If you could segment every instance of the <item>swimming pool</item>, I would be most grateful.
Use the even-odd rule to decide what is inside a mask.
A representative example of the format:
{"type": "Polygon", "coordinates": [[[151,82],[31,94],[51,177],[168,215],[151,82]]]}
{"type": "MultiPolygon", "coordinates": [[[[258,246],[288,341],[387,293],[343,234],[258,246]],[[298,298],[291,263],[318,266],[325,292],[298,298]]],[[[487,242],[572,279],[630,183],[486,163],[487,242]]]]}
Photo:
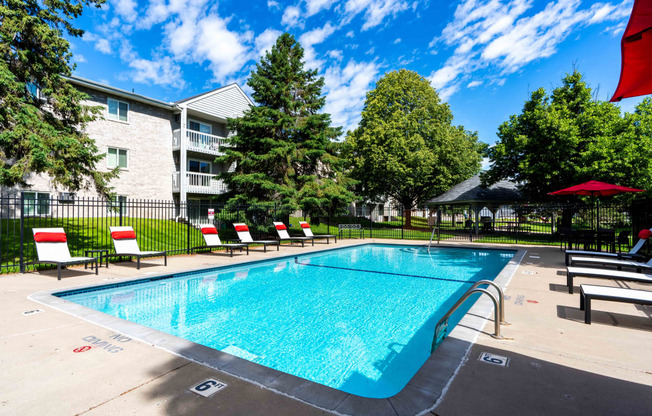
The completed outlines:
{"type": "MultiPolygon", "coordinates": [[[[516,252],[509,250],[449,248],[434,248],[429,255],[423,247],[368,244],[303,255],[140,281],[54,294],[60,298],[236,356],[255,363],[363,397],[383,398],[392,396],[400,391],[429,357],[435,323],[475,280],[494,279],[516,252]]],[[[466,309],[456,313],[451,321],[451,327],[470,306],[468,302],[466,309]]]]}

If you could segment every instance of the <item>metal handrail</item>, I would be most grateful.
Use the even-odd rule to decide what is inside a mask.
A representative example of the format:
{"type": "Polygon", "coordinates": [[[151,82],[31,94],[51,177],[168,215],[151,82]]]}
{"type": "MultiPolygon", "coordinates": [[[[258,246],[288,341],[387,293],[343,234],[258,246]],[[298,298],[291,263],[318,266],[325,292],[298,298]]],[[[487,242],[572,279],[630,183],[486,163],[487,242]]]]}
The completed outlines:
{"type": "Polygon", "coordinates": [[[482,285],[486,284],[493,287],[497,290],[498,294],[499,305],[500,311],[500,325],[511,325],[505,321],[504,304],[504,293],[502,289],[499,285],[494,282],[490,280],[480,280],[473,285],[469,290],[474,289],[482,285]]]}
{"type": "Polygon", "coordinates": [[[487,280],[481,280],[483,281],[476,282],[473,287],[468,290],[449,310],[439,321],[436,326],[431,349],[432,354],[436,348],[447,336],[448,320],[453,313],[464,303],[469,296],[475,293],[485,294],[489,296],[494,305],[494,334],[490,336],[496,339],[503,339],[505,338],[501,335],[500,326],[504,321],[504,307],[503,309],[504,298],[502,291],[495,283],[487,280]],[[486,289],[476,288],[478,286],[483,284],[488,284],[497,288],[499,292],[499,298],[498,298],[486,289]]]}

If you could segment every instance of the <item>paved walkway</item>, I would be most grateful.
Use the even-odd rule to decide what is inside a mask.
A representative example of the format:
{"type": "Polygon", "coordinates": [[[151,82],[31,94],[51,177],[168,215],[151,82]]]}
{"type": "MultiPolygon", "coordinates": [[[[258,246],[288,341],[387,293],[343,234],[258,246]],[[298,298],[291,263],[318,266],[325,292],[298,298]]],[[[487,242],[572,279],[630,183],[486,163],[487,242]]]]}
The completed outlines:
{"type": "MultiPolygon", "coordinates": [[[[0,415],[147,414],[155,415],[206,414],[233,415],[317,415],[330,413],[289,397],[177,356],[137,340],[125,338],[106,328],[31,301],[27,297],[34,292],[70,288],[104,281],[109,282],[151,274],[167,273],[205,266],[268,258],[313,250],[282,246],[280,253],[253,249],[250,256],[199,255],[170,257],[167,269],[157,259],[144,261],[140,271],[128,263],[111,264],[109,270],[101,268],[99,278],[79,267],[64,272],[64,280],[56,281],[56,271],[0,276],[0,415]],[[208,377],[227,382],[228,387],[207,399],[187,390],[208,377]],[[97,346],[83,353],[74,350],[88,344],[97,346]],[[24,315],[39,308],[42,312],[24,315]]],[[[503,334],[514,339],[499,341],[487,336],[493,325],[489,322],[471,349],[467,360],[432,413],[438,415],[644,415],[652,413],[652,307],[594,301],[593,325],[585,325],[579,307],[579,296],[566,293],[562,253],[556,248],[522,246],[528,250],[507,289],[506,317],[513,324],[503,328],[503,334]],[[477,360],[484,351],[509,358],[508,367],[500,367],[477,360]]],[[[577,279],[576,284],[592,282],[610,286],[624,285],[615,282],[577,279]]],[[[361,242],[345,240],[338,247],[361,242]]],[[[646,285],[628,284],[626,286],[645,289],[646,285]]],[[[314,249],[335,247],[319,244],[314,249]]],[[[364,240],[382,242],[402,243],[397,241],[364,240]]]]}

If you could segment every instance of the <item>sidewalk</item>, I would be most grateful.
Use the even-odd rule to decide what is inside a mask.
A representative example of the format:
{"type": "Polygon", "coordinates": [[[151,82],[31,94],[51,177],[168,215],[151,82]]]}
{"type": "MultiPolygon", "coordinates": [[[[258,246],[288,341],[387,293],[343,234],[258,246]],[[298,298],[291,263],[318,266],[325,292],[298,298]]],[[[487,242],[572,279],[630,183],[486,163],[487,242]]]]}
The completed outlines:
{"type": "MultiPolygon", "coordinates": [[[[306,252],[313,248],[281,246],[281,252],[253,249],[250,256],[236,254],[233,259],[221,254],[170,257],[166,268],[159,259],[144,260],[140,272],[134,264],[120,263],[101,269],[99,277],[81,267],[65,271],[61,281],[56,281],[56,270],[20,275],[0,276],[0,356],[0,415],[144,414],[161,415],[197,414],[242,415],[317,415],[330,413],[269,389],[174,355],[166,351],[27,299],[30,294],[45,290],[66,289],[99,282],[113,282],[127,278],[180,271],[210,265],[222,265],[306,252]],[[206,399],[188,390],[210,377],[227,383],[228,387],[206,399]],[[81,352],[74,351],[86,345],[94,345],[91,349],[81,352]]],[[[609,302],[594,302],[593,325],[585,325],[579,307],[579,294],[569,295],[566,290],[562,254],[557,248],[521,246],[528,250],[507,288],[506,318],[512,325],[503,327],[503,334],[513,340],[495,340],[488,336],[494,323],[489,321],[445,395],[432,413],[442,416],[457,415],[585,415],[648,415],[652,406],[652,357],[650,343],[652,339],[652,308],[609,302]],[[510,359],[507,368],[489,364],[477,360],[482,352],[490,352],[510,359]]],[[[315,249],[333,248],[363,242],[359,240],[344,240],[335,245],[316,244],[315,249]]],[[[576,278],[576,285],[589,282],[617,286],[616,282],[576,278]]],[[[363,240],[369,242],[424,244],[420,242],[387,240],[363,240]]],[[[631,287],[652,290],[648,285],[626,284],[631,287]]]]}

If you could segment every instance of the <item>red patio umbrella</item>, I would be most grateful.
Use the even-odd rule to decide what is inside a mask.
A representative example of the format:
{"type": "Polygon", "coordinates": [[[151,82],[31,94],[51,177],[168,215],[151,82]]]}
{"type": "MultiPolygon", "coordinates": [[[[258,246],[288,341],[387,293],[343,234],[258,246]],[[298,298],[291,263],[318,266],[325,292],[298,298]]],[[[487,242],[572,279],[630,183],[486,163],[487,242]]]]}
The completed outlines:
{"type": "MultiPolygon", "coordinates": [[[[590,181],[557,191],[548,193],[550,195],[582,195],[598,197],[599,196],[608,196],[622,193],[637,192],[645,192],[644,190],[616,185],[598,181],[590,181]]],[[[596,204],[597,208],[597,217],[596,230],[599,230],[599,204],[596,204]]],[[[600,249],[600,244],[598,244],[598,249],[600,249]]]]}
{"type": "Polygon", "coordinates": [[[557,191],[548,193],[551,195],[573,195],[600,196],[607,196],[631,192],[644,192],[644,190],[626,187],[593,180],[557,191]]]}
{"type": "Polygon", "coordinates": [[[652,0],[635,0],[629,22],[621,41],[621,73],[618,86],[610,102],[619,101],[623,98],[652,94],[652,0]]]}

